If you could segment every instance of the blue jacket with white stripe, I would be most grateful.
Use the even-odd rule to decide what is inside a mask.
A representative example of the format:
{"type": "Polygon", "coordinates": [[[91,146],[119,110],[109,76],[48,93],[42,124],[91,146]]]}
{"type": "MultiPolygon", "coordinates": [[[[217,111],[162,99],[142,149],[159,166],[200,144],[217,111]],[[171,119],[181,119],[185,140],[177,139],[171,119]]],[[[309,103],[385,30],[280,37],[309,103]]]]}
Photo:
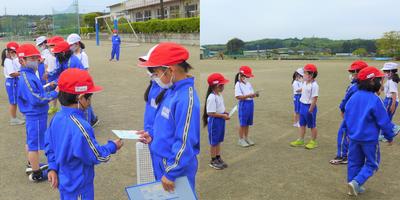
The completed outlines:
{"type": "Polygon", "coordinates": [[[17,103],[20,110],[27,118],[27,119],[32,118],[43,115],[47,115],[48,109],[49,108],[48,103],[51,100],[57,98],[57,92],[53,91],[49,92],[45,92],[42,83],[36,75],[34,69],[28,68],[22,66],[20,72],[21,73],[18,84],[18,92],[17,103]]]}
{"type": "Polygon", "coordinates": [[[365,142],[378,141],[379,131],[382,130],[384,136],[387,140],[391,141],[395,135],[393,131],[394,125],[389,118],[383,103],[381,99],[375,93],[362,90],[355,92],[349,100],[346,105],[346,111],[344,116],[344,120],[346,124],[348,131],[349,139],[361,142],[365,142]]]}
{"type": "Polygon", "coordinates": [[[351,81],[351,85],[346,89],[346,93],[344,98],[343,98],[341,103],[340,103],[339,107],[341,111],[342,112],[344,113],[345,112],[345,108],[346,104],[352,95],[357,91],[358,91],[358,86],[357,81],[358,80],[354,79],[351,81]]]}
{"type": "Polygon", "coordinates": [[[121,42],[119,35],[113,35],[112,38],[112,45],[115,46],[119,46],[121,42]]]}
{"type": "Polygon", "coordinates": [[[200,149],[200,103],[194,87],[194,78],[188,78],[177,82],[168,90],[164,98],[156,115],[154,126],[153,125],[154,136],[150,147],[153,153],[163,158],[165,170],[164,174],[169,180],[174,181],[177,177],[184,176],[186,166],[189,166],[199,153],[200,149]]]}
{"type": "Polygon", "coordinates": [[[86,69],[83,65],[79,58],[75,55],[71,55],[71,56],[68,61],[65,61],[62,63],[59,62],[58,58],[56,58],[56,66],[55,70],[50,73],[51,76],[56,76],[57,78],[53,81],[57,83],[58,82],[58,78],[63,71],[69,68],[76,68],[84,70],[86,70],[86,69]]]}
{"type": "Polygon", "coordinates": [[[155,118],[157,112],[159,107],[156,103],[155,101],[157,97],[163,89],[154,81],[152,81],[152,84],[149,91],[147,101],[145,106],[144,119],[144,130],[147,131],[153,138],[153,126],[155,118]]]}
{"type": "Polygon", "coordinates": [[[77,192],[82,192],[88,184],[93,184],[95,174],[94,171],[94,165],[98,164],[101,162],[106,162],[110,159],[110,155],[116,152],[117,148],[114,142],[110,141],[104,145],[99,145],[96,141],[93,128],[91,126],[85,119],[83,111],[77,108],[64,107],[63,105],[61,111],[57,113],[52,120],[45,134],[45,153],[48,160],[49,170],[53,170],[57,172],[59,179],[59,187],[60,191],[64,191],[72,193],[77,192]]]}

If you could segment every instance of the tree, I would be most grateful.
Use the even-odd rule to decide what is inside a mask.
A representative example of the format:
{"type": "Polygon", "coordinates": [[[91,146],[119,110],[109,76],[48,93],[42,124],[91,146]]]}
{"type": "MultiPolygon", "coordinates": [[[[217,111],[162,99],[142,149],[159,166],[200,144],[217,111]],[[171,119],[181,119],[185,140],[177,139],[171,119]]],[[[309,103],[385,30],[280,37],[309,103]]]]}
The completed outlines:
{"type": "Polygon", "coordinates": [[[351,53],[354,55],[359,56],[367,56],[368,53],[366,49],[364,48],[359,48],[355,50],[351,53]]]}
{"type": "Polygon", "coordinates": [[[381,55],[398,58],[400,58],[400,31],[393,31],[384,33],[382,38],[377,40],[378,53],[381,55]]]}
{"type": "Polygon", "coordinates": [[[243,41],[237,38],[236,38],[229,40],[227,44],[226,43],[227,52],[230,54],[242,54],[243,52],[243,48],[245,44],[243,41]]]}
{"type": "MultiPolygon", "coordinates": [[[[95,28],[95,18],[102,15],[102,14],[98,12],[94,12],[92,13],[88,13],[83,16],[83,22],[84,22],[83,26],[95,28]]],[[[102,23],[102,20],[100,20],[99,23],[102,23]]]]}

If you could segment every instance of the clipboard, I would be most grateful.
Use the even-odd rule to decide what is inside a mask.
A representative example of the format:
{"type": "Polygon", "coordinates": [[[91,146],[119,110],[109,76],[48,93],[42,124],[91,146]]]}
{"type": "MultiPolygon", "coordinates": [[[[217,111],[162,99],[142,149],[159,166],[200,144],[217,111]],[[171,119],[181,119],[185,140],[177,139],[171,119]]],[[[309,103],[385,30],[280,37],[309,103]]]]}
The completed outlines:
{"type": "Polygon", "coordinates": [[[137,131],[131,130],[112,130],[112,131],[115,135],[121,139],[128,139],[137,140],[139,139],[139,135],[135,134],[137,133],[137,131]]]}
{"type": "Polygon", "coordinates": [[[168,192],[164,190],[160,181],[153,182],[149,183],[126,187],[125,190],[128,196],[128,200],[197,200],[197,197],[192,189],[186,176],[176,178],[175,183],[175,188],[174,192],[168,192]]]}

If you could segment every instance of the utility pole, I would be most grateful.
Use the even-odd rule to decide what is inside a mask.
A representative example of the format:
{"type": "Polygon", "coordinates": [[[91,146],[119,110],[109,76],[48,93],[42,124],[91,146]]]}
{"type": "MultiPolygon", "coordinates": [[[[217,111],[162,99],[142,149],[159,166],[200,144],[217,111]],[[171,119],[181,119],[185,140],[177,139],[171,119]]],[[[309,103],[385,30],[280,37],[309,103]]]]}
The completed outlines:
{"type": "Polygon", "coordinates": [[[160,0],[160,8],[161,6],[160,10],[161,14],[161,19],[164,19],[165,18],[164,13],[164,1],[162,0],[160,0]]]}

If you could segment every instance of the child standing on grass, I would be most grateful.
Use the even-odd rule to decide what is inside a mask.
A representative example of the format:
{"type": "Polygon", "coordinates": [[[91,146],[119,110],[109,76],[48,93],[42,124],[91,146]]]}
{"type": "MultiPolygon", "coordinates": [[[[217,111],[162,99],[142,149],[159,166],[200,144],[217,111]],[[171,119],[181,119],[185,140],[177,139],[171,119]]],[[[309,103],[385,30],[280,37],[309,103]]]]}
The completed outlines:
{"type": "Polygon", "coordinates": [[[207,81],[209,85],[208,90],[206,96],[206,103],[204,108],[203,119],[204,126],[208,126],[208,132],[210,148],[211,160],[209,166],[215,169],[220,170],[229,166],[222,160],[221,155],[221,144],[224,140],[225,130],[225,121],[230,119],[229,115],[226,113],[222,93],[224,89],[224,85],[229,82],[222,74],[218,73],[214,73],[209,76],[207,81]]]}
{"type": "Polygon", "coordinates": [[[317,68],[314,64],[308,64],[303,68],[304,72],[304,83],[302,87],[302,91],[300,99],[301,104],[300,107],[300,120],[299,122],[300,126],[299,139],[295,140],[289,144],[293,147],[303,147],[305,143],[304,144],[304,139],[306,130],[306,126],[311,129],[311,136],[312,138],[309,143],[305,145],[305,149],[313,149],[319,146],[317,142],[316,143],[317,133],[316,123],[317,107],[317,102],[319,87],[315,79],[318,73],[317,68]]]}
{"type": "Polygon", "coordinates": [[[365,189],[363,186],[368,179],[378,170],[380,161],[379,131],[382,130],[384,137],[388,140],[390,145],[392,144],[393,140],[397,133],[397,129],[391,121],[381,100],[376,94],[381,88],[383,73],[374,67],[366,67],[359,72],[357,76],[358,80],[358,91],[352,96],[345,106],[346,110],[344,114],[344,120],[348,131],[348,135],[350,139],[349,143],[348,162],[348,172],[347,176],[349,195],[357,196],[359,193],[363,193],[365,189]]]}
{"type": "Polygon", "coordinates": [[[398,87],[399,77],[397,73],[398,63],[389,62],[385,63],[382,69],[384,73],[387,80],[384,85],[384,92],[385,96],[384,103],[386,110],[391,121],[393,117],[397,108],[399,100],[398,97],[398,87]]]}
{"type": "Polygon", "coordinates": [[[303,78],[304,74],[303,68],[299,68],[294,72],[293,77],[292,83],[293,93],[294,113],[294,122],[293,126],[296,127],[300,127],[299,122],[300,104],[301,90],[303,82],[303,78]]]}
{"type": "Polygon", "coordinates": [[[258,93],[255,93],[251,83],[247,80],[254,76],[250,67],[246,66],[241,66],[235,78],[235,97],[239,100],[238,107],[239,123],[240,121],[239,136],[238,145],[242,147],[247,147],[251,146],[255,144],[252,140],[248,138],[249,130],[249,126],[253,125],[254,105],[254,97],[258,97],[258,93]]]}
{"type": "Polygon", "coordinates": [[[5,83],[5,87],[8,95],[9,104],[10,104],[9,110],[11,118],[10,121],[10,125],[21,125],[25,123],[25,121],[17,118],[17,97],[18,83],[20,72],[20,67],[19,63],[15,59],[17,58],[16,53],[17,48],[18,49],[19,45],[15,42],[9,42],[6,46],[2,53],[2,63],[1,63],[4,68],[5,83]]]}
{"type": "MultiPolygon", "coordinates": [[[[339,106],[341,112],[341,116],[343,119],[345,111],[345,107],[347,103],[350,98],[358,89],[357,79],[357,75],[359,71],[368,66],[364,61],[359,60],[352,63],[349,68],[348,71],[350,74],[350,79],[351,83],[346,90],[346,92],[345,96],[339,106]]],[[[343,120],[338,131],[337,142],[337,153],[335,158],[331,160],[330,159],[330,164],[336,165],[341,164],[347,164],[348,160],[347,158],[348,150],[348,139],[347,130],[345,125],[344,120],[343,120]]]]}

